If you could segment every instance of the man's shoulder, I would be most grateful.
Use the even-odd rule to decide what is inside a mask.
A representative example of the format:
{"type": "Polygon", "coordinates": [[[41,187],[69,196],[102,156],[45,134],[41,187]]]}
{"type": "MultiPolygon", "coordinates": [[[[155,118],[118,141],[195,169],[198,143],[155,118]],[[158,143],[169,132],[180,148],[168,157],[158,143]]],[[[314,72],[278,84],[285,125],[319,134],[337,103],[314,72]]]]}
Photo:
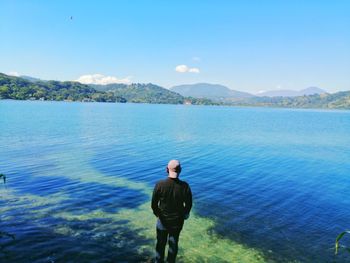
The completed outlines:
{"type": "Polygon", "coordinates": [[[179,179],[179,183],[183,185],[183,186],[187,186],[188,188],[189,185],[186,181],[180,180],[179,179]]]}
{"type": "Polygon", "coordinates": [[[190,188],[189,184],[185,181],[181,180],[179,180],[179,185],[180,183],[181,187],[186,189],[190,188]]]}
{"type": "Polygon", "coordinates": [[[168,180],[169,179],[165,178],[160,180],[156,183],[159,184],[165,184],[168,180]]]}
{"type": "Polygon", "coordinates": [[[156,186],[160,186],[166,184],[167,183],[167,179],[162,179],[156,182],[156,186]]]}
{"type": "Polygon", "coordinates": [[[173,184],[173,183],[181,185],[181,187],[188,188],[190,188],[189,184],[185,181],[178,179],[175,181],[172,180],[168,178],[164,178],[166,179],[162,179],[158,181],[157,182],[155,186],[156,187],[169,186],[173,184]]]}

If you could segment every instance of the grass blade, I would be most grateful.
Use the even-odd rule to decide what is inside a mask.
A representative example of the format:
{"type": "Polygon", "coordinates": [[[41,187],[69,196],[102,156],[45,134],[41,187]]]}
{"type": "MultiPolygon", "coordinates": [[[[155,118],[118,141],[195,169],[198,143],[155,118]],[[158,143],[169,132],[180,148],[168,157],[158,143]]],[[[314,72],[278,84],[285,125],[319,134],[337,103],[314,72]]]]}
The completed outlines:
{"type": "Polygon", "coordinates": [[[339,246],[339,242],[343,237],[345,234],[350,234],[350,231],[346,230],[348,231],[345,231],[339,234],[336,239],[335,244],[335,255],[339,254],[338,253],[339,246]]]}

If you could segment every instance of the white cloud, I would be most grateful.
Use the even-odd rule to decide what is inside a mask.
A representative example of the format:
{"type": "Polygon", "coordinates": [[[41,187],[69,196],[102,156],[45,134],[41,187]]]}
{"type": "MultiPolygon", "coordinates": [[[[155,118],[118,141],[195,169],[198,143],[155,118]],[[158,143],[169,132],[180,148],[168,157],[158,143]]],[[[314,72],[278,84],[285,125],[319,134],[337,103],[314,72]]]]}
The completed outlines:
{"type": "Polygon", "coordinates": [[[119,79],[119,78],[111,76],[106,76],[102,74],[92,74],[88,75],[83,75],[79,77],[76,81],[77,81],[84,84],[94,84],[105,85],[114,83],[129,84],[131,83],[130,77],[127,77],[119,79]]]}
{"type": "Polygon", "coordinates": [[[178,65],[177,67],[176,65],[175,71],[179,72],[180,73],[184,73],[188,71],[189,69],[187,65],[178,65]]]}
{"type": "Polygon", "coordinates": [[[197,68],[190,68],[188,72],[193,73],[200,73],[200,70],[197,68]]]}
{"type": "Polygon", "coordinates": [[[18,77],[21,75],[19,73],[15,71],[11,71],[11,72],[6,73],[6,75],[18,77]]]}
{"type": "Polygon", "coordinates": [[[200,72],[199,68],[191,68],[186,65],[179,65],[175,67],[175,71],[181,73],[200,73],[200,72]]]}

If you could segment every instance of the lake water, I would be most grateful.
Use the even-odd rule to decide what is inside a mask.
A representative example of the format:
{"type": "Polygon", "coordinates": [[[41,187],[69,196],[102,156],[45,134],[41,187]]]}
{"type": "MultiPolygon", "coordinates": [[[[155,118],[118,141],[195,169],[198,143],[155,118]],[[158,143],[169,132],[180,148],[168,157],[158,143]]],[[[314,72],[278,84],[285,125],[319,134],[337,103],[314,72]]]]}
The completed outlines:
{"type": "Polygon", "coordinates": [[[7,175],[7,185],[0,184],[0,230],[16,235],[15,240],[5,237],[0,238],[0,262],[147,262],[154,256],[155,220],[150,208],[150,195],[155,182],[166,176],[165,169],[167,162],[174,157],[182,161],[183,170],[181,177],[191,185],[194,198],[194,208],[184,227],[180,240],[179,262],[347,262],[350,258],[345,252],[335,257],[333,249],[335,238],[340,232],[350,227],[350,111],[335,111],[199,106],[51,102],[0,101],[0,172],[7,175]]]}

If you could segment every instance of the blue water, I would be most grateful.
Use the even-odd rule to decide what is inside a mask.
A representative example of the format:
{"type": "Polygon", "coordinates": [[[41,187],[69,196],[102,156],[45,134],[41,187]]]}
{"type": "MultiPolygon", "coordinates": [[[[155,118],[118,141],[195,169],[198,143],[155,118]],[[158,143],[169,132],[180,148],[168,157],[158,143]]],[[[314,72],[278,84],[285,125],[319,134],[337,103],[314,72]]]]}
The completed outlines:
{"type": "Polygon", "coordinates": [[[57,216],[63,212],[70,215],[81,215],[95,213],[117,213],[127,208],[132,210],[149,201],[149,194],[127,185],[120,186],[108,184],[112,179],[117,177],[132,183],[139,183],[152,188],[155,182],[165,176],[165,166],[169,159],[177,158],[182,162],[183,170],[181,177],[191,185],[195,201],[194,213],[200,217],[208,218],[215,221],[215,225],[210,231],[222,237],[242,244],[263,253],[266,261],[345,262],[350,260],[344,251],[335,258],[333,249],[335,238],[341,231],[350,228],[350,111],[305,110],[200,106],[88,103],[0,101],[0,173],[6,174],[8,179],[6,185],[0,185],[0,203],[1,207],[0,230],[16,235],[16,240],[1,238],[0,262],[42,262],[76,260],[82,259],[87,262],[129,261],[134,262],[150,260],[152,254],[139,252],[136,247],[155,241],[138,236],[138,230],[127,227],[124,219],[111,220],[108,216],[84,221],[57,216]],[[95,171],[100,175],[95,177],[91,171],[95,171]]]}

